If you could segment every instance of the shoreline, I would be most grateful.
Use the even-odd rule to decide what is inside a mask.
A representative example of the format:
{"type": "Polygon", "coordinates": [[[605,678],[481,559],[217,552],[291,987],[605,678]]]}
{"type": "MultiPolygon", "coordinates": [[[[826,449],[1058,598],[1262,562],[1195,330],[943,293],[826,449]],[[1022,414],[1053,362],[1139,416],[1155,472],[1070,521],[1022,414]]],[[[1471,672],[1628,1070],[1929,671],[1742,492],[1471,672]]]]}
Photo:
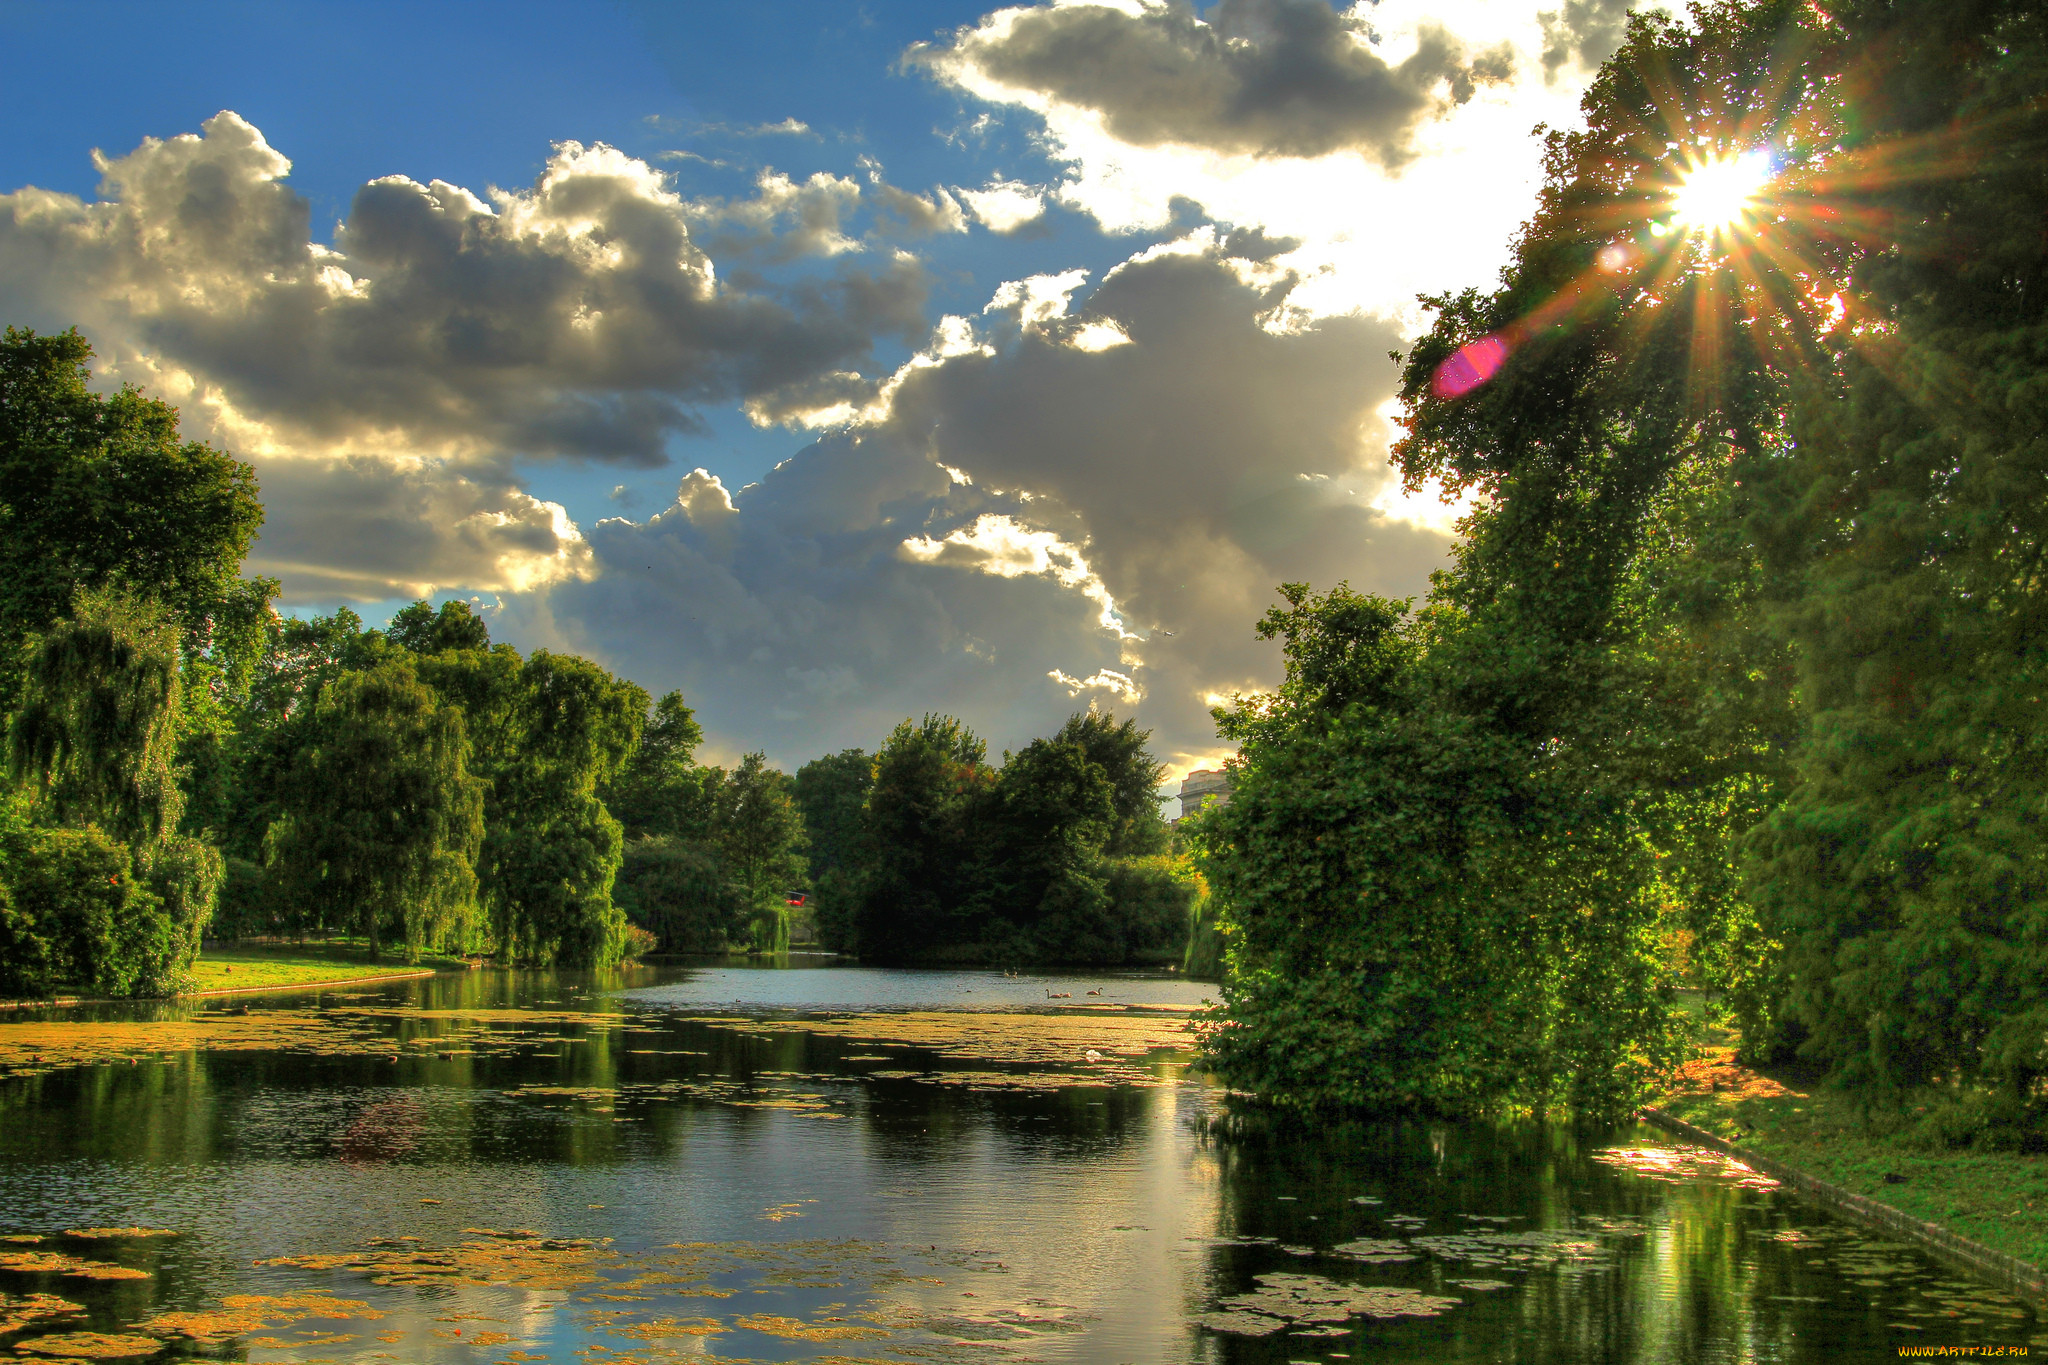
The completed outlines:
{"type": "Polygon", "coordinates": [[[112,998],[66,996],[44,999],[0,1000],[0,1011],[23,1010],[111,1004],[130,1004],[149,999],[161,1001],[195,999],[252,994],[326,989],[335,987],[430,977],[439,974],[436,968],[414,968],[310,981],[214,988],[180,993],[172,996],[112,998]]]}
{"type": "Polygon", "coordinates": [[[1849,1221],[1901,1238],[1952,1267],[1988,1281],[2038,1307],[2048,1307],[2048,1275],[2042,1268],[1877,1200],[1853,1192],[1786,1163],[1735,1144],[1656,1107],[1648,1105],[1638,1112],[1645,1122],[1729,1156],[1849,1221]]]}

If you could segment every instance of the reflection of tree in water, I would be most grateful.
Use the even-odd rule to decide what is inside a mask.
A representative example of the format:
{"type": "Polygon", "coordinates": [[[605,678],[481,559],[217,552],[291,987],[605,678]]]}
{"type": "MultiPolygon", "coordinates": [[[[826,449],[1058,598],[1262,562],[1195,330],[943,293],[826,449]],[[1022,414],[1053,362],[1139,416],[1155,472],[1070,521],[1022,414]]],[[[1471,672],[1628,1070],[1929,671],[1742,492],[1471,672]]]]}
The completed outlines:
{"type": "Polygon", "coordinates": [[[1640,1136],[1540,1123],[1311,1125],[1233,1112],[1211,1125],[1205,1137],[1221,1179],[1220,1220],[1208,1252],[1211,1293],[1197,1317],[1228,1357],[1265,1358],[1274,1349],[1248,1340],[1268,1336],[1295,1353],[1404,1341],[1446,1360],[1732,1359],[1731,1342],[1787,1361],[1894,1358],[1898,1344],[1930,1329],[1965,1327],[1980,1340],[2023,1340],[2031,1315],[2007,1296],[1952,1280],[1920,1254],[1841,1225],[1724,1163],[1646,1159],[1640,1136]]]}
{"type": "Polygon", "coordinates": [[[361,1110],[337,1140],[337,1150],[344,1164],[359,1165],[393,1160],[410,1152],[417,1146],[426,1115],[425,1107],[409,1096],[398,1096],[370,1104],[361,1110]]]}

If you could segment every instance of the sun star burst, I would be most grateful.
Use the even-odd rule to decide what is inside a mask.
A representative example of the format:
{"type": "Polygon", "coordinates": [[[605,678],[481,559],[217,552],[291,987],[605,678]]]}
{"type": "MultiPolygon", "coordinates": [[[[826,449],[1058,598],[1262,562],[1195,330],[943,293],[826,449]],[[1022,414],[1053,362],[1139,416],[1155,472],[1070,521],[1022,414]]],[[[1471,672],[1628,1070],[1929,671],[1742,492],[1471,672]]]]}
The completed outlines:
{"type": "Polygon", "coordinates": [[[1772,170],[1769,156],[1759,151],[1707,160],[1692,167],[1682,178],[1672,200],[1677,225],[1698,231],[1717,232],[1736,225],[1749,213],[1772,170]]]}

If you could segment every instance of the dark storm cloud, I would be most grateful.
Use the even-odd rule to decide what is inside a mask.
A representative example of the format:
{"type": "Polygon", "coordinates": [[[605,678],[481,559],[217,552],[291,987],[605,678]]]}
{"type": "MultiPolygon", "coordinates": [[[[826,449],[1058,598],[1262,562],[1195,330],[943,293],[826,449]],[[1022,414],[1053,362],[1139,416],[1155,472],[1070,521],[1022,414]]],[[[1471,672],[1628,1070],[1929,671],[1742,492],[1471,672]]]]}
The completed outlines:
{"type": "Polygon", "coordinates": [[[958,30],[949,45],[914,47],[906,60],[955,83],[990,82],[1100,112],[1111,135],[1137,145],[1181,143],[1256,155],[1309,157],[1350,148],[1389,165],[1406,159],[1415,126],[1448,105],[1470,99],[1479,84],[1509,79],[1513,62],[1506,48],[1473,53],[1441,27],[1425,28],[1416,52],[1395,64],[1380,57],[1364,19],[1332,9],[1326,0],[1224,0],[1203,16],[1184,0],[1172,0],[1135,15],[1113,7],[1086,4],[1001,12],[980,26],[958,30]]]}

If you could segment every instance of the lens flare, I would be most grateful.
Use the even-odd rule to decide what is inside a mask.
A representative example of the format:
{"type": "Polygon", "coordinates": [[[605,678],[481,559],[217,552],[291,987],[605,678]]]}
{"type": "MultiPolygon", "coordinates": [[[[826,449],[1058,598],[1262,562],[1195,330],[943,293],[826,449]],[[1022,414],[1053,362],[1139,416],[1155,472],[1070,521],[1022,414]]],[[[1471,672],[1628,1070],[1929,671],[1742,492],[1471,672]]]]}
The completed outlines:
{"type": "Polygon", "coordinates": [[[1772,170],[1769,156],[1761,151],[1706,161],[1688,170],[1672,199],[1678,224],[1698,231],[1713,232],[1735,226],[1749,213],[1772,170]]]}

